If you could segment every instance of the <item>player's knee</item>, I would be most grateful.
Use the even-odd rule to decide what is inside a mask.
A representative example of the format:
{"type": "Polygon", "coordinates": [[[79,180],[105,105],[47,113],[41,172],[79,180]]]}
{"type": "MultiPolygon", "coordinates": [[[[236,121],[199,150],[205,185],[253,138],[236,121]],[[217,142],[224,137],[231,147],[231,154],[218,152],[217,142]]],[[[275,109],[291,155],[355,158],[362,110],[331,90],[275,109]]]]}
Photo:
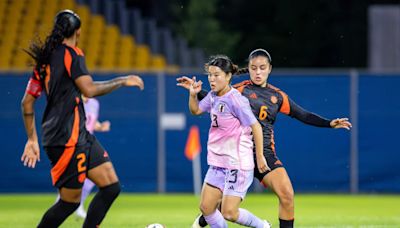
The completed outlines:
{"type": "Polygon", "coordinates": [[[286,188],[282,190],[280,195],[279,196],[279,197],[281,204],[285,207],[293,207],[294,203],[294,192],[292,188],[286,188]]]}
{"type": "Polygon", "coordinates": [[[212,213],[213,211],[214,213],[215,208],[208,204],[203,202],[201,202],[199,208],[203,215],[208,215],[212,213]]]}
{"type": "Polygon", "coordinates": [[[222,214],[225,219],[229,221],[234,222],[238,219],[239,211],[237,209],[231,208],[227,208],[229,209],[223,209],[222,214]]]}
{"type": "Polygon", "coordinates": [[[72,203],[76,203],[80,202],[81,196],[81,191],[63,191],[60,193],[60,197],[63,201],[72,203]]]}

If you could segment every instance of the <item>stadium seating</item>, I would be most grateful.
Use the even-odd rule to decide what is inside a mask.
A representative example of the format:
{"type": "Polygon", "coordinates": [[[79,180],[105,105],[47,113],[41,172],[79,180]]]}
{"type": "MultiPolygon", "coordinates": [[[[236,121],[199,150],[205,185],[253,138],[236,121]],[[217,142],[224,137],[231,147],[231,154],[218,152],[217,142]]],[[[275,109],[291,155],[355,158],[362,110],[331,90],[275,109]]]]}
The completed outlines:
{"type": "Polygon", "coordinates": [[[27,71],[33,63],[32,59],[22,50],[28,48],[31,41],[38,38],[44,41],[46,36],[50,31],[52,27],[55,14],[62,9],[71,9],[75,11],[80,15],[82,22],[81,35],[78,46],[84,51],[88,68],[92,71],[126,71],[130,70],[145,71],[162,71],[168,68],[164,55],[151,53],[150,47],[146,44],[135,44],[135,37],[129,34],[122,34],[119,27],[113,24],[107,24],[104,16],[92,13],[87,5],[78,4],[73,0],[20,0],[16,1],[8,0],[0,0],[0,47],[2,51],[2,55],[0,55],[0,71],[27,71]]]}

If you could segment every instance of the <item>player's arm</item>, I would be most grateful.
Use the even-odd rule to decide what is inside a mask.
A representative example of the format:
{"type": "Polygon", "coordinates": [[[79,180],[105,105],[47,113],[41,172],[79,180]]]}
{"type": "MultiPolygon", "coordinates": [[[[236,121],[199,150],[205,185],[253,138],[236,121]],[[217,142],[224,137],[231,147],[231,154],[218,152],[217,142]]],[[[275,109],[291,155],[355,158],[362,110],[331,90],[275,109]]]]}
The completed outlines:
{"type": "Polygon", "coordinates": [[[260,173],[263,173],[269,170],[269,168],[266,162],[266,160],[263,154],[263,135],[261,126],[257,120],[255,123],[251,125],[254,141],[254,143],[256,150],[257,167],[260,173]]]}
{"type": "Polygon", "coordinates": [[[110,131],[110,127],[111,125],[110,121],[105,121],[101,122],[97,121],[96,122],[94,126],[94,131],[101,132],[106,132],[110,131]]]}
{"type": "Polygon", "coordinates": [[[143,90],[144,86],[143,80],[138,76],[132,75],[117,77],[113,79],[105,81],[94,81],[90,75],[83,75],[78,77],[75,81],[76,84],[84,96],[88,97],[90,98],[107,94],[123,86],[127,86],[129,87],[136,86],[143,90]]]}
{"type": "Polygon", "coordinates": [[[296,103],[289,99],[290,107],[290,111],[289,116],[290,116],[306,124],[315,126],[320,127],[324,127],[331,128],[330,124],[331,120],[328,119],[320,116],[314,113],[308,111],[296,104],[296,103]]]}
{"type": "Polygon", "coordinates": [[[192,80],[193,82],[189,88],[189,108],[190,112],[194,115],[198,115],[202,114],[203,111],[201,110],[199,106],[199,102],[197,96],[200,91],[201,91],[202,87],[202,82],[200,81],[196,81],[196,79],[194,76],[192,80]]]}
{"type": "Polygon", "coordinates": [[[240,95],[232,97],[232,106],[230,107],[233,115],[238,118],[242,126],[251,127],[252,131],[255,148],[256,155],[257,167],[260,173],[263,173],[271,169],[267,166],[267,163],[263,153],[264,149],[263,140],[264,140],[262,127],[254,115],[251,109],[249,101],[246,97],[240,95]]]}
{"type": "MultiPolygon", "coordinates": [[[[191,85],[193,84],[193,80],[190,78],[186,76],[181,76],[183,77],[179,77],[176,79],[178,83],[177,82],[177,86],[179,86],[188,90],[189,90],[191,85]]],[[[199,102],[200,101],[205,97],[207,96],[208,92],[208,91],[203,89],[197,94],[197,98],[199,102]]]]}
{"type": "Polygon", "coordinates": [[[41,91],[40,84],[33,84],[39,82],[31,79],[27,87],[27,89],[21,102],[21,108],[22,116],[28,140],[27,140],[21,160],[23,162],[24,166],[28,166],[30,168],[35,168],[36,162],[40,160],[40,153],[37,133],[35,125],[34,105],[36,98],[40,95],[41,91]]]}
{"type": "Polygon", "coordinates": [[[344,128],[348,130],[350,130],[351,126],[351,124],[348,120],[348,118],[339,118],[331,120],[328,119],[320,116],[314,113],[308,111],[301,107],[291,100],[289,98],[290,107],[290,111],[289,116],[293,117],[293,118],[297,119],[306,124],[315,126],[319,127],[334,128],[344,128]]]}

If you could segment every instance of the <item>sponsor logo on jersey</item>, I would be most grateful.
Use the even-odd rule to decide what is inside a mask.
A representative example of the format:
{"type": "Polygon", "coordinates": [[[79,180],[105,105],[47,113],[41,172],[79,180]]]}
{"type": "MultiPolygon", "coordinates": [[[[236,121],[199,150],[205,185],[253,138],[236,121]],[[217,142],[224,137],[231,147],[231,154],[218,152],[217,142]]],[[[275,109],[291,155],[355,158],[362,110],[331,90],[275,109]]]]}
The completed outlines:
{"type": "Polygon", "coordinates": [[[257,97],[256,93],[252,92],[254,93],[252,93],[248,96],[253,99],[257,99],[257,97]]]}

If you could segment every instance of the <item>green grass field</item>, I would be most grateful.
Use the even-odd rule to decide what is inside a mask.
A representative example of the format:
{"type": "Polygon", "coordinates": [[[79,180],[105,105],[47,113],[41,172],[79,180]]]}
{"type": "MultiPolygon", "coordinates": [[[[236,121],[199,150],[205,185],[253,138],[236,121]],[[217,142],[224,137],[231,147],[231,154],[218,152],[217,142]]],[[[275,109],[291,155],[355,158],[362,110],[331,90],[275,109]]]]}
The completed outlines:
{"type": "MultiPolygon", "coordinates": [[[[400,196],[394,195],[331,195],[297,194],[295,197],[296,227],[360,227],[367,228],[400,227],[400,196]]],[[[197,207],[199,198],[188,194],[169,194],[165,195],[149,194],[131,194],[123,193],[116,201],[104,221],[101,227],[137,227],[142,228],[151,223],[161,223],[170,228],[188,228],[198,213],[197,207]]],[[[0,194],[0,227],[35,227],[46,209],[53,203],[55,198],[55,194],[0,194]]],[[[269,220],[274,227],[279,227],[278,220],[277,199],[273,194],[249,194],[242,206],[248,209],[260,217],[269,220]]],[[[81,227],[82,221],[71,215],[61,227],[81,227]]],[[[239,227],[238,225],[230,223],[229,227],[239,227]]]]}

